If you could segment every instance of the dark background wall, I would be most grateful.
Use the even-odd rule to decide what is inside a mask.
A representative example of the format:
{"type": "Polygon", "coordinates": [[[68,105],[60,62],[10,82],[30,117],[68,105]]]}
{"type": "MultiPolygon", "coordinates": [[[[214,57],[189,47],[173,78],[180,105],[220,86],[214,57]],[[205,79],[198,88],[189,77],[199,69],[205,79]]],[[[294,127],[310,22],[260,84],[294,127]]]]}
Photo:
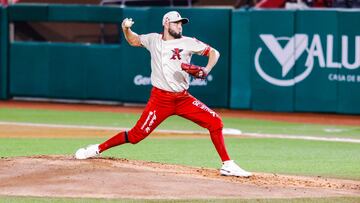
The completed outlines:
{"type": "MultiPolygon", "coordinates": [[[[190,89],[191,93],[210,106],[215,107],[269,111],[330,112],[360,114],[360,64],[350,69],[343,66],[344,60],[354,64],[360,56],[360,24],[352,19],[359,19],[360,11],[327,10],[292,11],[280,10],[234,10],[227,8],[178,8],[182,15],[190,18],[190,23],[184,26],[184,35],[196,38],[209,44],[221,52],[221,58],[207,80],[193,80],[190,89]],[[259,65],[265,74],[282,83],[289,80],[291,85],[274,84],[263,76],[259,71],[259,65]],[[344,45],[342,41],[344,36],[348,39],[348,58],[344,59],[344,45]],[[283,60],[290,64],[285,72],[284,65],[278,57],[288,57],[283,60]],[[334,69],[330,63],[340,63],[340,67],[334,69]],[[320,52],[324,58],[326,65],[321,65],[320,52]],[[291,44],[292,48],[284,52],[285,48],[291,44]],[[299,79],[302,74],[307,72],[307,76],[299,79]],[[302,51],[297,57],[297,50],[302,51]]],[[[173,8],[156,8],[152,7],[128,8],[75,5],[24,5],[19,4],[1,10],[1,23],[4,28],[1,32],[1,69],[0,76],[2,80],[0,91],[2,98],[29,97],[92,100],[103,100],[125,102],[146,103],[150,89],[150,56],[146,49],[130,47],[125,41],[119,28],[124,16],[133,18],[136,22],[133,28],[137,33],[162,32],[161,21],[163,14],[173,8]],[[80,25],[84,24],[93,26],[94,41],[80,40],[65,35],[53,41],[48,33],[37,33],[45,38],[41,40],[17,35],[17,25],[26,23],[41,23],[49,25],[60,23],[68,26],[66,33],[86,33],[80,25]],[[101,40],[103,23],[113,26],[113,40],[101,40]],[[8,23],[15,25],[15,40],[9,42],[6,31],[8,23]]],[[[194,56],[192,62],[199,65],[206,65],[206,58],[194,56]]],[[[41,26],[38,31],[44,31],[41,26]]]]}

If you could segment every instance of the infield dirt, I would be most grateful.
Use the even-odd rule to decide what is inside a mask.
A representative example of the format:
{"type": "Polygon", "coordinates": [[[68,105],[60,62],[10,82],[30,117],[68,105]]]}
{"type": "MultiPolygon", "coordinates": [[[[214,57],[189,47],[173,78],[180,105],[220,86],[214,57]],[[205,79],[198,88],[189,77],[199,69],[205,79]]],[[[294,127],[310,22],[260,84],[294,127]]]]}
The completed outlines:
{"type": "Polygon", "coordinates": [[[147,199],[204,199],[215,198],[280,198],[313,197],[359,196],[360,186],[358,181],[327,179],[315,177],[308,177],[288,176],[273,174],[264,174],[256,173],[252,178],[223,177],[219,175],[218,170],[212,169],[191,167],[142,161],[134,161],[123,159],[98,158],[87,160],[76,160],[70,156],[36,156],[31,157],[1,158],[0,163],[0,195],[66,197],[118,198],[147,199]]]}

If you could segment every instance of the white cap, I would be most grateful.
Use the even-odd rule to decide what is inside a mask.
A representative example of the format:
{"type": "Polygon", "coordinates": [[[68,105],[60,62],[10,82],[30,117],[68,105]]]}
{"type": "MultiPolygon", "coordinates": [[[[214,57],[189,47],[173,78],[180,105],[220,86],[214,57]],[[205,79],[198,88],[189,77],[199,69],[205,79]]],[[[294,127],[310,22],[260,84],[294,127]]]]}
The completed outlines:
{"type": "Polygon", "coordinates": [[[171,11],[167,13],[163,16],[163,18],[162,25],[164,26],[166,21],[173,22],[177,22],[182,21],[183,24],[185,24],[189,22],[189,19],[187,18],[182,18],[180,14],[176,11],[171,11]]]}

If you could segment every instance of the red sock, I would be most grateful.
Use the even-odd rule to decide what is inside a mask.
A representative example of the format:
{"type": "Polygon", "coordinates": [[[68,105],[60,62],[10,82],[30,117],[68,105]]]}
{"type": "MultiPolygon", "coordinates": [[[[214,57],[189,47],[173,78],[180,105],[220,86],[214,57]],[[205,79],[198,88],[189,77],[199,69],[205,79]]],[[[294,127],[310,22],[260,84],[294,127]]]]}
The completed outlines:
{"type": "Polygon", "coordinates": [[[212,141],[220,157],[223,162],[229,160],[230,160],[230,158],[227,152],[222,132],[222,129],[221,129],[214,131],[210,132],[211,138],[212,141]]]}
{"type": "Polygon", "coordinates": [[[101,144],[99,146],[99,151],[100,153],[106,150],[115,146],[117,146],[126,143],[125,131],[122,131],[101,144]]]}

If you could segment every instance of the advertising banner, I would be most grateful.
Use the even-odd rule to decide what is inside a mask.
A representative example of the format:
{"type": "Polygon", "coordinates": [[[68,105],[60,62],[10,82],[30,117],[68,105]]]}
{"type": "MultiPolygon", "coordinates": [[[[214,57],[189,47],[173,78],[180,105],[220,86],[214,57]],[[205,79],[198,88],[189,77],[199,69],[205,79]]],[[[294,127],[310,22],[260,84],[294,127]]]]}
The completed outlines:
{"type": "Polygon", "coordinates": [[[286,111],[292,111],[294,107],[293,97],[294,99],[294,80],[295,72],[294,68],[295,62],[293,54],[295,48],[294,45],[294,38],[292,38],[294,31],[295,13],[291,11],[251,11],[251,23],[250,27],[251,33],[251,58],[253,61],[251,69],[252,73],[251,81],[252,93],[251,101],[252,105],[252,109],[257,110],[286,111]]]}
{"type": "Polygon", "coordinates": [[[232,52],[232,62],[231,72],[236,74],[231,76],[232,81],[239,77],[248,85],[247,80],[241,75],[251,75],[250,89],[251,97],[234,97],[234,95],[242,95],[238,91],[247,92],[239,82],[232,82],[230,107],[240,108],[245,107],[244,103],[249,102],[249,107],[255,110],[276,111],[317,112],[360,113],[360,62],[360,21],[354,19],[360,19],[360,10],[306,10],[300,11],[260,10],[250,11],[250,19],[244,24],[246,17],[240,18],[233,14],[233,27],[241,24],[250,29],[250,35],[246,28],[241,28],[241,32],[237,32],[238,28],[232,28],[236,32],[233,37],[232,50],[250,50],[250,64],[246,58],[247,54],[240,52],[232,52]],[[242,68],[248,64],[248,70],[242,68]],[[247,39],[251,43],[244,43],[247,39]]]}
{"type": "Polygon", "coordinates": [[[335,11],[324,11],[320,12],[315,10],[313,11],[297,11],[295,28],[296,32],[295,37],[297,40],[295,57],[296,61],[295,69],[298,77],[299,74],[299,81],[296,81],[295,88],[295,92],[296,92],[294,100],[295,106],[295,111],[299,111],[336,112],[337,108],[338,89],[338,85],[337,81],[328,80],[330,75],[337,75],[339,64],[338,62],[340,58],[341,52],[339,44],[338,27],[337,19],[339,14],[335,11]]]}

